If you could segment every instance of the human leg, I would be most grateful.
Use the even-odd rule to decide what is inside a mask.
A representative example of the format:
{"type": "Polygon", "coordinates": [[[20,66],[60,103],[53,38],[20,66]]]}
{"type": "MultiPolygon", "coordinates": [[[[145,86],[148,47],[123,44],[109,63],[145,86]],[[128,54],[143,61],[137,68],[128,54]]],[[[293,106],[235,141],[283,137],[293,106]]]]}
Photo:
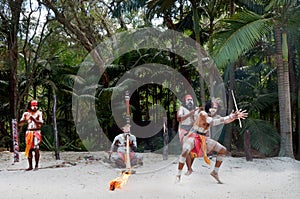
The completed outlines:
{"type": "Polygon", "coordinates": [[[120,152],[118,152],[113,154],[112,153],[111,158],[115,165],[115,167],[121,168],[125,168],[126,166],[124,156],[124,154],[120,152]]]}
{"type": "Polygon", "coordinates": [[[136,164],[141,165],[142,167],[143,163],[143,156],[139,154],[135,153],[134,157],[136,160],[136,164]]]}
{"type": "Polygon", "coordinates": [[[210,175],[216,179],[218,183],[222,184],[222,183],[219,177],[218,172],[219,174],[219,169],[223,161],[223,156],[222,156],[218,154],[216,159],[215,166],[213,170],[210,174],[210,175]]]}
{"type": "Polygon", "coordinates": [[[118,158],[115,162],[116,167],[121,168],[125,168],[126,166],[126,165],[122,159],[120,158],[118,158]]]}
{"type": "Polygon", "coordinates": [[[35,166],[34,170],[38,170],[39,159],[40,157],[39,149],[34,149],[35,153],[35,166]]]}
{"type": "Polygon", "coordinates": [[[189,138],[185,140],[183,144],[182,151],[182,152],[179,158],[178,169],[178,171],[176,177],[176,181],[179,182],[181,177],[182,170],[191,150],[194,146],[193,138],[189,138]]]}
{"type": "Polygon", "coordinates": [[[187,168],[188,169],[186,173],[184,174],[186,175],[190,175],[193,171],[192,166],[194,159],[189,153],[186,158],[186,162],[187,168]]]}
{"type": "Polygon", "coordinates": [[[210,139],[209,138],[207,142],[207,146],[209,150],[209,151],[213,151],[217,152],[217,155],[215,165],[213,170],[210,174],[219,182],[217,183],[223,183],[220,180],[218,175],[220,166],[221,166],[224,158],[227,152],[226,148],[222,145],[214,140],[210,139]]]}
{"type": "MultiPolygon", "coordinates": [[[[187,170],[188,169],[186,173],[184,174],[189,175],[193,172],[192,167],[193,159],[195,159],[191,157],[189,153],[186,157],[186,162],[185,162],[187,166],[187,170]]],[[[183,145],[184,139],[184,135],[188,133],[189,132],[185,129],[181,128],[179,128],[179,138],[182,145],[183,145]]]]}
{"type": "Polygon", "coordinates": [[[29,166],[26,170],[27,171],[29,171],[33,169],[32,165],[32,161],[33,155],[32,153],[33,149],[30,149],[28,155],[28,159],[27,157],[29,166]]]}

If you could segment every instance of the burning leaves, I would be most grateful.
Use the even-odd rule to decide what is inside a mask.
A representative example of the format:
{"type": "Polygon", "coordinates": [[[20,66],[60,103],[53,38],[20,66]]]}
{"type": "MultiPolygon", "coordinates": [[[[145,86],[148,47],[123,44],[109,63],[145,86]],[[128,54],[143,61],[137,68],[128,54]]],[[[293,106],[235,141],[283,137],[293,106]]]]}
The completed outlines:
{"type": "Polygon", "coordinates": [[[130,172],[122,172],[122,175],[121,176],[114,179],[115,180],[110,181],[110,190],[112,191],[116,189],[117,188],[121,188],[125,183],[126,185],[126,183],[128,179],[131,174],[130,172]]]}

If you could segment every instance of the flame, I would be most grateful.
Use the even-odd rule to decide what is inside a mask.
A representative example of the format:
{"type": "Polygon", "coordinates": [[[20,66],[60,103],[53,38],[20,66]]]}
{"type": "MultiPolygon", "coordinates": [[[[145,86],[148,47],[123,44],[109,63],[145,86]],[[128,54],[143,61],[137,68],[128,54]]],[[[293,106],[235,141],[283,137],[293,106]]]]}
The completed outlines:
{"type": "Polygon", "coordinates": [[[112,191],[116,189],[117,188],[121,188],[121,186],[125,185],[128,180],[128,179],[130,175],[130,173],[128,172],[124,172],[123,171],[122,176],[118,177],[111,181],[110,182],[110,190],[112,191]]]}

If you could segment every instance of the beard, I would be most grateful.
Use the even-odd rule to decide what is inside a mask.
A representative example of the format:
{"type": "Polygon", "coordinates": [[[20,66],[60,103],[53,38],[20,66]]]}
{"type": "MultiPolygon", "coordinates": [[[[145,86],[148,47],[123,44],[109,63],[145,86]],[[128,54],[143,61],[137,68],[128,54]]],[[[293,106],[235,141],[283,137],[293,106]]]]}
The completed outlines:
{"type": "Polygon", "coordinates": [[[189,110],[193,110],[194,108],[194,104],[191,102],[187,103],[186,103],[185,107],[189,110]]]}

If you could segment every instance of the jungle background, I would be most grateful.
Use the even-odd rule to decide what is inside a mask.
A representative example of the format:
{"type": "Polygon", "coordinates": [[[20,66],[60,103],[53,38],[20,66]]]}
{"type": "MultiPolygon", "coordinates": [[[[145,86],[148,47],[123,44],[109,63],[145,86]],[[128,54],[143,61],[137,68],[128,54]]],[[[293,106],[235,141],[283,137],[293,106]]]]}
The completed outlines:
{"type": "MultiPolygon", "coordinates": [[[[235,107],[229,91],[234,90],[238,107],[249,111],[249,116],[241,129],[236,122],[225,126],[219,141],[230,150],[244,150],[244,134],[248,129],[251,134],[251,147],[265,156],[284,156],[300,159],[300,80],[300,55],[300,2],[296,0],[153,0],[146,1],[124,0],[101,0],[97,1],[71,0],[0,0],[0,112],[0,148],[12,151],[12,119],[19,119],[31,99],[38,99],[40,109],[43,113],[44,117],[42,150],[57,151],[55,135],[57,132],[59,150],[86,151],[86,144],[91,148],[98,143],[92,139],[83,143],[76,132],[72,110],[72,95],[76,94],[73,85],[80,65],[87,55],[101,42],[117,33],[147,27],[176,30],[197,41],[213,58],[225,84],[227,95],[227,114],[235,107]]],[[[155,49],[146,49],[141,51],[133,51],[114,60],[113,65],[105,70],[99,82],[96,95],[90,97],[96,100],[96,114],[106,136],[112,141],[117,134],[121,133],[112,116],[110,104],[111,96],[117,81],[126,71],[145,63],[159,63],[167,65],[180,72],[191,84],[196,93],[199,106],[203,105],[210,97],[206,86],[190,63],[177,55],[155,49]]],[[[137,124],[145,125],[155,117],[149,113],[150,107],[160,103],[167,112],[168,133],[170,140],[176,136],[177,128],[176,112],[182,99],[178,99],[170,90],[155,84],[147,84],[137,89],[130,98],[132,120],[137,124]]],[[[146,139],[138,139],[138,151],[154,151],[163,147],[163,137],[162,132],[146,139]]],[[[19,128],[20,151],[25,149],[24,135],[27,128],[19,128]]],[[[93,123],[86,129],[86,133],[94,134],[93,123]]],[[[110,143],[100,147],[104,150],[108,150],[110,143]]],[[[142,72],[147,76],[147,68],[142,72]]]]}

